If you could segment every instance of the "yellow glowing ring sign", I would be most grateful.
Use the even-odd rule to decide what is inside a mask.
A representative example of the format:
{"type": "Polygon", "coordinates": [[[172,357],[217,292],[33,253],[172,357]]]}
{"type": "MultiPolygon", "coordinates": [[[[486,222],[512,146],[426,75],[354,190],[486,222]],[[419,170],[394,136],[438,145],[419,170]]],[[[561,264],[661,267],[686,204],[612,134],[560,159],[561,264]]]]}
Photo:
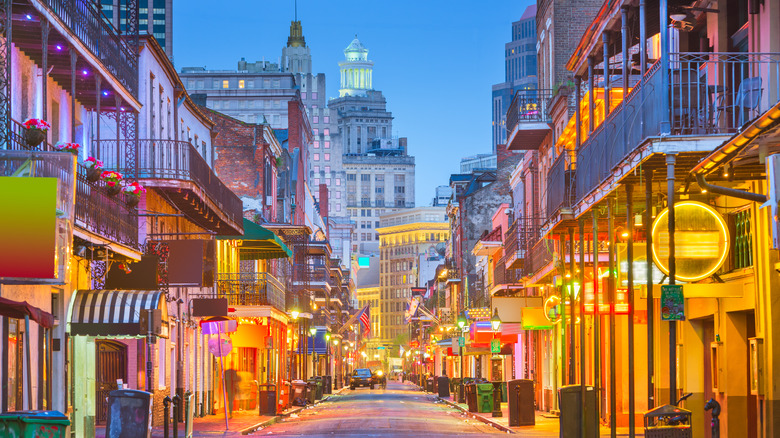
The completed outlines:
{"type": "MultiPolygon", "coordinates": [[[[675,203],[675,245],[676,279],[687,282],[693,282],[709,277],[721,267],[727,257],[729,248],[729,236],[726,224],[721,215],[709,205],[694,201],[683,201],[675,203]]],[[[668,207],[656,217],[651,230],[653,259],[658,268],[665,274],[669,274],[668,264],[669,254],[668,207]]]]}

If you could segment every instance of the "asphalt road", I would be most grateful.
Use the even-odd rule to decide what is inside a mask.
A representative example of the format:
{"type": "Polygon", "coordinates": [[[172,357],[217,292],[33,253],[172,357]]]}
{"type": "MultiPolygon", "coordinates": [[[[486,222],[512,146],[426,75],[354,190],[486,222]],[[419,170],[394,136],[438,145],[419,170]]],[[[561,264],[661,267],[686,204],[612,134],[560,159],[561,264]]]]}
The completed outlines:
{"type": "Polygon", "coordinates": [[[361,388],[354,390],[347,390],[314,407],[301,411],[298,415],[266,428],[253,432],[253,436],[263,436],[352,437],[393,437],[397,436],[420,437],[444,437],[463,436],[472,437],[501,434],[507,434],[483,423],[464,416],[458,411],[442,403],[437,402],[433,396],[422,393],[410,385],[389,381],[386,390],[361,388]]]}

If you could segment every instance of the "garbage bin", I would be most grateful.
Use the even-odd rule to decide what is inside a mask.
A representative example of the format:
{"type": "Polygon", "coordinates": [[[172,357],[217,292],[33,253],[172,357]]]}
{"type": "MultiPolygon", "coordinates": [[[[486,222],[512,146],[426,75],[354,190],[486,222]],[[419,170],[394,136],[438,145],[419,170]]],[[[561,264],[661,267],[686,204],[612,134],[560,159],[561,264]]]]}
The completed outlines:
{"type": "Polygon", "coordinates": [[[438,391],[438,397],[442,398],[450,396],[450,380],[448,376],[439,376],[437,385],[438,391]]]}
{"type": "Polygon", "coordinates": [[[517,379],[508,382],[508,400],[509,422],[509,427],[535,425],[535,407],[534,384],[533,380],[525,379],[517,379]]]}
{"type": "Polygon", "coordinates": [[[258,384],[258,415],[272,416],[276,416],[276,385],[272,384],[258,384]]]}
{"type": "Polygon", "coordinates": [[[292,406],[306,406],[309,399],[309,388],[306,382],[299,380],[294,380],[292,383],[292,392],[290,396],[292,400],[292,406]]]}
{"type": "Polygon", "coordinates": [[[332,394],[333,389],[333,385],[332,376],[328,375],[324,376],[324,394],[332,394]]]}
{"type": "Polygon", "coordinates": [[[152,394],[144,391],[120,389],[110,391],[108,398],[108,406],[106,430],[106,436],[116,436],[119,438],[142,437],[151,437],[151,430],[152,394]]]}
{"type": "Polygon", "coordinates": [[[479,413],[488,413],[493,412],[493,408],[494,404],[493,397],[494,388],[492,383],[476,383],[477,401],[477,408],[479,413]]]}
{"type": "Polygon", "coordinates": [[[316,385],[316,391],[315,400],[320,400],[323,398],[324,384],[323,378],[320,376],[316,376],[314,377],[313,378],[314,382],[316,385]]]}
{"type": "Polygon", "coordinates": [[[430,393],[433,393],[434,391],[434,386],[433,388],[434,382],[434,378],[432,377],[428,377],[426,380],[425,390],[430,393]]]}
{"type": "Polygon", "coordinates": [[[645,435],[646,438],[692,438],[691,419],[691,411],[686,410],[672,405],[662,405],[647,412],[644,417],[645,435]]]}
{"type": "Polygon", "coordinates": [[[469,412],[478,412],[478,405],[476,383],[467,383],[463,385],[464,387],[465,400],[468,407],[469,412]]]}
{"type": "Polygon", "coordinates": [[[317,397],[317,385],[316,380],[312,378],[307,381],[307,404],[314,404],[317,400],[316,395],[317,397]]]}
{"type": "Polygon", "coordinates": [[[290,401],[291,385],[288,381],[283,380],[279,391],[278,408],[278,413],[280,413],[287,409],[290,405],[290,401]]]}
{"type": "Polygon", "coordinates": [[[595,388],[591,386],[586,386],[585,416],[585,434],[581,433],[581,385],[570,385],[559,388],[558,397],[560,412],[560,437],[579,436],[587,438],[598,436],[598,423],[595,408],[597,401],[595,388]]]}
{"type": "Polygon", "coordinates": [[[11,412],[5,412],[0,414],[0,436],[6,437],[33,438],[43,436],[57,438],[65,437],[65,433],[67,428],[70,424],[68,417],[58,411],[15,411],[11,412]]]}
{"type": "Polygon", "coordinates": [[[438,376],[433,376],[432,379],[433,379],[432,384],[432,393],[437,394],[438,392],[438,376]]]}

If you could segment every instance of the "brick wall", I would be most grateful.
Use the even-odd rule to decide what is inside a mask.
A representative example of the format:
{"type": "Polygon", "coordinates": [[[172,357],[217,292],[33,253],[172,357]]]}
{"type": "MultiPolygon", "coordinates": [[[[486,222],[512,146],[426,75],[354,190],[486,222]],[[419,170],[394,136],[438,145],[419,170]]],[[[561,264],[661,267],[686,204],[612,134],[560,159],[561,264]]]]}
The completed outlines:
{"type": "Polygon", "coordinates": [[[264,137],[264,131],[271,128],[267,125],[246,123],[215,111],[201,108],[215,124],[214,131],[214,144],[215,154],[214,169],[216,173],[234,193],[240,197],[244,203],[245,217],[252,219],[256,213],[271,223],[276,220],[276,190],[277,182],[276,159],[264,137]],[[266,190],[266,172],[271,172],[270,190],[266,190]],[[267,202],[266,196],[272,196],[272,203],[267,202]]]}
{"type": "Polygon", "coordinates": [[[301,152],[298,158],[297,169],[298,167],[297,182],[295,190],[296,194],[294,216],[294,223],[299,225],[305,223],[304,213],[305,197],[305,178],[308,178],[307,172],[308,154],[309,152],[308,147],[312,140],[312,132],[305,109],[300,100],[296,99],[288,101],[288,146],[291,156],[296,148],[301,152]]]}

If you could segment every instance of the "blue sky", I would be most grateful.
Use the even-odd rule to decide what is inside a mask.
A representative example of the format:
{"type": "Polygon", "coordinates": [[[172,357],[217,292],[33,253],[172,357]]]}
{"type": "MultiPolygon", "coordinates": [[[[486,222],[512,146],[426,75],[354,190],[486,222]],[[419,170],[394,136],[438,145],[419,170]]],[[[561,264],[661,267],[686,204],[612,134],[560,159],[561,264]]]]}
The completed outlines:
{"type": "MultiPolygon", "coordinates": [[[[328,97],[338,97],[338,62],[343,59],[343,50],[356,35],[369,50],[369,59],[374,61],[374,88],[383,92],[394,115],[394,135],[408,137],[410,154],[416,156],[416,205],[429,205],[437,185],[447,184],[449,175],[458,172],[460,157],[491,151],[491,85],[504,80],[504,45],[511,38],[511,23],[519,18],[530,1],[508,1],[490,0],[474,1],[406,0],[385,1],[365,0],[298,0],[298,11],[307,45],[311,47],[314,73],[326,73],[328,97]]],[[[294,11],[293,1],[239,0],[220,2],[201,0],[187,0],[174,2],[174,59],[177,70],[187,66],[204,66],[214,69],[235,69],[238,59],[278,61],[286,41],[294,11]]]]}

